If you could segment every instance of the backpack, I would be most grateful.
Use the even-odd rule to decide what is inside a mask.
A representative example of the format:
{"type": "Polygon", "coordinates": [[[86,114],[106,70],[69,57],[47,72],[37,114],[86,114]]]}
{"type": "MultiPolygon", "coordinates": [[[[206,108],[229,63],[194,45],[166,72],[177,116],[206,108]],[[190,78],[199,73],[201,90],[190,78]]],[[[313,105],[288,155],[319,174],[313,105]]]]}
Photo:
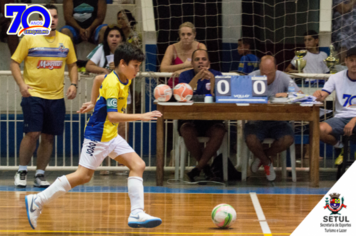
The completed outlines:
{"type": "MultiPolygon", "coordinates": [[[[219,154],[214,160],[211,166],[211,170],[216,177],[223,179],[223,162],[222,154],[219,154]]],[[[229,158],[228,159],[228,180],[230,181],[237,180],[241,180],[241,173],[237,171],[229,158]]]]}

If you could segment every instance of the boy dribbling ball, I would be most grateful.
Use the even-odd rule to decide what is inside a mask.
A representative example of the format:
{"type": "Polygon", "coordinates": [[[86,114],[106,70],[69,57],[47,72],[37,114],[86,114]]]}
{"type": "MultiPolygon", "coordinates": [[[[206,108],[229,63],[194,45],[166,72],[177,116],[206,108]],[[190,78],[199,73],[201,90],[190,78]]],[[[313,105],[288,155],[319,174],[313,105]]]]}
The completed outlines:
{"type": "Polygon", "coordinates": [[[41,213],[43,206],[53,200],[61,196],[76,186],[89,182],[93,175],[95,170],[107,156],[130,168],[130,173],[128,179],[128,192],[131,204],[131,213],[128,219],[128,226],[135,228],[143,227],[146,228],[151,228],[159,226],[162,222],[160,218],[154,217],[149,215],[144,212],[144,202],[143,181],[142,176],[145,169],[145,163],[120,135],[117,134],[118,123],[131,121],[142,120],[144,121],[155,120],[163,115],[158,111],[154,111],[142,114],[124,114],[127,102],[127,97],[129,93],[129,85],[138,72],[140,65],[144,59],[144,55],[141,50],[130,44],[125,43],[119,46],[116,50],[114,56],[115,69],[112,73],[108,74],[103,82],[99,92],[99,96],[92,97],[92,101],[84,104],[78,113],[83,113],[89,111],[94,107],[94,112],[85,128],[84,141],[78,168],[75,172],[68,175],[57,178],[55,182],[45,190],[37,194],[26,195],[25,200],[28,220],[32,228],[35,229],[37,225],[37,220],[41,213]]]}

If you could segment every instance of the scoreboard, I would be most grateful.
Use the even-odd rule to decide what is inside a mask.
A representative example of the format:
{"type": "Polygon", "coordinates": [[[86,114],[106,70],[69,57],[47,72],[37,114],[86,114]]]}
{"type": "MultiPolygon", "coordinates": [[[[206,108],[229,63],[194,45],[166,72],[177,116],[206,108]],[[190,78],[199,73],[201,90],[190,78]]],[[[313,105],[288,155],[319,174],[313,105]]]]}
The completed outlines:
{"type": "Polygon", "coordinates": [[[239,76],[215,76],[215,89],[216,103],[268,103],[267,82],[267,76],[239,76]]]}

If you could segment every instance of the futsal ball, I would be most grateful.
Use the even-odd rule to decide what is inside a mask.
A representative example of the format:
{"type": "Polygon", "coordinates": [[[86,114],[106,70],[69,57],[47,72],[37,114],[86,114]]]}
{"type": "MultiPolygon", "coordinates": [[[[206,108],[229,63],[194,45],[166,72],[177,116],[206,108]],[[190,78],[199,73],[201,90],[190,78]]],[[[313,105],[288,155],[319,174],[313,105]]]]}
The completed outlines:
{"type": "Polygon", "coordinates": [[[170,99],[172,95],[172,90],[169,86],[164,84],[159,84],[161,85],[156,86],[154,90],[154,96],[156,100],[161,102],[165,102],[169,100],[171,100],[170,99]]]}
{"type": "Polygon", "coordinates": [[[213,210],[211,214],[212,219],[215,225],[220,228],[228,228],[236,219],[236,213],[235,209],[231,206],[227,204],[218,204],[213,210]]]}
{"type": "Polygon", "coordinates": [[[180,102],[185,102],[190,101],[193,95],[193,91],[190,85],[186,83],[179,83],[174,87],[173,92],[175,99],[180,102]]]}

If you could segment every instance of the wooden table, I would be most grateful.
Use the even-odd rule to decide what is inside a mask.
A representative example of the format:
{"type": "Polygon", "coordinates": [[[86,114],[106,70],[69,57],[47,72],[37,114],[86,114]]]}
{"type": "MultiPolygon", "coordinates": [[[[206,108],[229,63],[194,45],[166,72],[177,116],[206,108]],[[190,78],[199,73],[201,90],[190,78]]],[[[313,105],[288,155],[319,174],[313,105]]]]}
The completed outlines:
{"type": "Polygon", "coordinates": [[[310,131],[309,144],[310,152],[310,187],[319,187],[319,106],[301,106],[298,104],[251,104],[248,106],[239,106],[235,104],[209,103],[195,103],[191,105],[174,106],[170,105],[162,105],[165,103],[157,103],[157,109],[164,115],[157,120],[157,163],[156,180],[157,186],[163,186],[164,166],[164,119],[195,120],[278,120],[282,121],[297,120],[309,121],[310,131]]]}

